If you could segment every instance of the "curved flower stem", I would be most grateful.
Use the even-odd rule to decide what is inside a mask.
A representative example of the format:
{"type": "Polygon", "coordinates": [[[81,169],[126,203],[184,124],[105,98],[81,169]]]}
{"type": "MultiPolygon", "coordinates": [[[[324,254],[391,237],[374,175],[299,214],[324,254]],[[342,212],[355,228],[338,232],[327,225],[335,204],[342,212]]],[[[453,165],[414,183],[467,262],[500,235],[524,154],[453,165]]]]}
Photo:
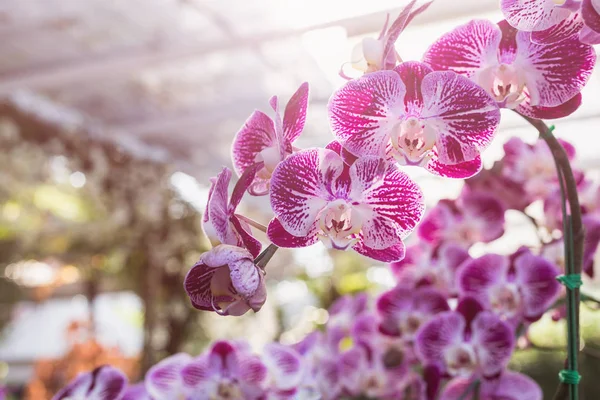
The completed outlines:
{"type": "MultiPolygon", "coordinates": [[[[538,130],[540,136],[548,145],[555,161],[563,198],[563,214],[564,236],[566,256],[566,274],[581,274],[582,268],[584,244],[584,229],[582,221],[581,210],[577,190],[577,186],[568,157],[564,149],[554,136],[551,129],[542,121],[519,114],[538,130]]],[[[567,291],[567,319],[570,328],[568,332],[568,356],[566,362],[566,367],[571,370],[578,370],[577,355],[579,348],[579,315],[580,295],[579,288],[567,291]]],[[[578,396],[578,386],[561,382],[554,396],[554,400],[568,399],[577,400],[578,396]]]]}
{"type": "Polygon", "coordinates": [[[267,229],[268,228],[264,225],[248,217],[236,213],[235,216],[249,224],[251,226],[261,231],[266,233],[267,229]]]}
{"type": "Polygon", "coordinates": [[[254,263],[260,268],[264,271],[265,268],[267,264],[275,253],[279,248],[279,247],[271,243],[268,247],[255,258],[254,263]]]}

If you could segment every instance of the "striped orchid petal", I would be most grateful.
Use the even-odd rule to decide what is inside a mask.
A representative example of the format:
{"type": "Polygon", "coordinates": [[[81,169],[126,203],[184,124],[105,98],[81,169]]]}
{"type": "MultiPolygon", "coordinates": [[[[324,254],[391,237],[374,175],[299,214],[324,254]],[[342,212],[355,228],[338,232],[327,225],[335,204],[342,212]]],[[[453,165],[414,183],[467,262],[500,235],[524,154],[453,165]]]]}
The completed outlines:
{"type": "Polygon", "coordinates": [[[435,70],[448,70],[456,72],[469,78],[485,89],[497,102],[499,106],[514,109],[526,115],[538,118],[559,118],[570,114],[579,106],[580,102],[577,96],[588,80],[595,62],[595,54],[591,46],[580,43],[576,35],[564,33],[567,28],[574,32],[573,24],[566,26],[569,19],[564,22],[565,27],[561,32],[565,37],[551,39],[557,32],[548,32],[548,43],[542,42],[530,32],[517,31],[505,21],[495,24],[488,21],[477,20],[456,28],[439,39],[428,49],[423,60],[435,70]]]}
{"type": "Polygon", "coordinates": [[[383,157],[390,155],[401,165],[423,166],[436,175],[459,178],[469,177],[480,170],[479,154],[487,147],[495,132],[500,118],[498,106],[486,92],[469,80],[452,72],[434,72],[425,63],[407,62],[399,65],[393,71],[381,71],[368,74],[359,79],[349,82],[334,94],[329,104],[329,113],[332,130],[345,149],[358,156],[373,155],[383,157]]]}
{"type": "Polygon", "coordinates": [[[181,373],[184,367],[192,361],[192,357],[184,353],[179,353],[165,359],[153,366],[146,375],[145,382],[146,392],[155,400],[167,400],[182,397],[184,393],[183,379],[181,373]]]}
{"type": "Polygon", "coordinates": [[[305,125],[309,91],[308,83],[304,82],[290,99],[284,111],[283,120],[280,114],[278,98],[274,96],[269,103],[275,112],[274,120],[260,111],[255,111],[249,118],[235,136],[232,147],[232,159],[236,171],[240,176],[250,167],[257,163],[262,163],[262,167],[258,171],[248,189],[249,193],[256,196],[268,195],[271,175],[277,165],[293,152],[293,143],[300,135],[305,125]]]}
{"type": "Polygon", "coordinates": [[[242,315],[251,309],[256,312],[260,309],[266,300],[266,293],[263,272],[253,263],[254,256],[245,249],[229,245],[219,245],[202,255],[199,261],[190,270],[184,279],[184,287],[194,307],[203,310],[214,311],[222,315],[242,315]]]}
{"type": "Polygon", "coordinates": [[[97,368],[90,372],[80,374],[54,396],[51,400],[117,400],[121,399],[125,392],[127,384],[127,378],[121,371],[111,366],[105,365],[97,368]]]}
{"type": "Polygon", "coordinates": [[[343,250],[352,247],[360,253],[376,259],[395,260],[400,259],[404,252],[402,241],[420,220],[423,212],[423,201],[421,192],[417,185],[383,158],[375,157],[360,157],[350,166],[344,163],[341,156],[329,149],[310,149],[292,155],[279,165],[273,174],[271,193],[271,205],[276,217],[269,225],[268,234],[272,242],[283,247],[299,247],[314,243],[317,237],[330,247],[343,250]],[[277,235],[283,227],[287,234],[277,235]]]}
{"type": "Polygon", "coordinates": [[[539,31],[547,29],[569,17],[571,11],[567,8],[559,6],[555,0],[501,0],[501,8],[505,17],[510,24],[516,28],[523,31],[539,31]]]}
{"type": "Polygon", "coordinates": [[[228,189],[232,173],[228,168],[224,168],[218,176],[212,179],[212,184],[209,193],[206,209],[203,218],[203,227],[205,232],[213,244],[227,244],[246,248],[256,257],[260,252],[262,246],[258,240],[252,236],[252,232],[248,224],[240,220],[235,213],[237,207],[241,200],[243,195],[251,184],[258,170],[262,167],[262,163],[257,163],[248,167],[244,172],[235,186],[230,200],[228,200],[228,189]]]}

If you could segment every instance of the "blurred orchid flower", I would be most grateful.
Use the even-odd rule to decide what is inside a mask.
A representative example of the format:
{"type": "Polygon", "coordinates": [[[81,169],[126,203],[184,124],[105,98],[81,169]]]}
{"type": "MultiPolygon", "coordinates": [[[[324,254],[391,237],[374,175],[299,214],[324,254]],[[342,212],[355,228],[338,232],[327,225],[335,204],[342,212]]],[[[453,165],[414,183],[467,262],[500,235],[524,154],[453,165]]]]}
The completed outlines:
{"type": "Polygon", "coordinates": [[[182,372],[183,382],[189,398],[197,400],[223,399],[258,400],[265,398],[266,392],[264,387],[267,377],[267,369],[257,356],[250,354],[229,341],[219,341],[213,344],[208,354],[203,355],[193,361],[183,368],[182,372]]]}
{"type": "Polygon", "coordinates": [[[304,376],[304,364],[300,354],[293,348],[276,343],[269,343],[264,347],[261,359],[268,372],[269,399],[294,399],[304,376]]]}
{"type": "Polygon", "coordinates": [[[417,353],[425,365],[438,365],[451,376],[469,376],[474,374],[488,378],[499,375],[508,363],[514,347],[514,333],[512,328],[492,312],[485,311],[477,312],[474,317],[470,313],[455,311],[448,311],[436,315],[421,327],[417,334],[415,341],[417,353]]]}
{"type": "Polygon", "coordinates": [[[495,400],[499,399],[508,400],[543,400],[543,395],[542,390],[534,380],[525,375],[507,370],[497,379],[482,381],[477,397],[474,392],[468,390],[469,386],[473,384],[472,379],[461,377],[456,378],[450,381],[445,387],[443,392],[440,397],[440,400],[472,400],[476,399],[483,400],[495,400]]]}
{"type": "Polygon", "coordinates": [[[250,194],[260,196],[268,194],[271,175],[276,166],[288,156],[294,152],[293,143],[301,134],[305,124],[309,92],[308,83],[303,83],[290,99],[284,111],[283,120],[280,115],[277,96],[271,98],[270,103],[275,112],[274,120],[262,112],[257,110],[252,114],[235,136],[232,147],[232,158],[236,172],[241,176],[247,168],[257,163],[262,163],[262,167],[258,171],[248,188],[250,194]]]}
{"type": "Polygon", "coordinates": [[[147,391],[144,381],[136,384],[128,386],[121,400],[154,400],[147,391]]]}
{"type": "MultiPolygon", "coordinates": [[[[513,137],[504,144],[504,148],[505,154],[502,166],[502,173],[505,178],[521,185],[529,202],[550,197],[559,187],[559,183],[553,156],[551,151],[545,142],[541,141],[537,141],[533,144],[525,143],[521,138],[513,137]]],[[[557,139],[565,150],[570,161],[574,159],[576,154],[574,146],[563,140],[557,139]]],[[[574,172],[577,178],[583,178],[583,172],[576,170],[574,172]]],[[[556,199],[558,196],[551,196],[556,199]]],[[[560,203],[558,209],[560,212],[560,203]]]]}
{"type": "Polygon", "coordinates": [[[329,149],[308,149],[292,155],[280,164],[274,172],[271,183],[271,205],[276,217],[269,225],[267,235],[275,245],[282,247],[305,247],[322,240],[328,247],[343,250],[351,247],[361,254],[385,262],[401,260],[404,255],[404,245],[402,241],[415,227],[421,219],[424,208],[422,193],[417,185],[404,173],[381,157],[361,157],[350,166],[344,163],[340,155],[329,149]]]}
{"type": "Polygon", "coordinates": [[[404,340],[412,341],[419,328],[436,314],[450,310],[445,296],[436,290],[431,288],[425,288],[415,289],[405,286],[399,285],[394,288],[385,292],[378,298],[377,305],[377,311],[381,318],[379,328],[382,333],[393,336],[401,336],[404,340]]]}
{"type": "Polygon", "coordinates": [[[230,315],[237,316],[242,315],[251,309],[256,312],[260,309],[266,300],[266,289],[264,279],[264,272],[255,264],[253,255],[245,249],[229,245],[220,245],[201,255],[200,259],[190,270],[184,280],[184,287],[194,307],[201,310],[214,311],[221,315],[230,315]]]}
{"type": "Polygon", "coordinates": [[[462,294],[471,296],[478,300],[485,308],[492,311],[515,326],[524,319],[529,323],[539,319],[555,301],[559,293],[560,285],[555,279],[559,272],[557,267],[544,258],[534,255],[527,249],[522,251],[511,261],[508,257],[495,254],[488,254],[466,263],[461,269],[457,278],[458,285],[462,294]]]}
{"type": "Polygon", "coordinates": [[[383,27],[377,39],[369,37],[364,38],[361,42],[355,46],[352,52],[352,59],[351,63],[353,68],[366,73],[381,70],[388,70],[392,69],[396,66],[398,61],[402,61],[394,46],[400,35],[412,20],[427,9],[433,1],[428,1],[418,8],[413,11],[417,1],[412,0],[401,12],[388,29],[389,17],[389,13],[383,27]]]}
{"type": "Polygon", "coordinates": [[[450,72],[435,72],[425,64],[417,62],[404,62],[391,71],[377,71],[347,83],[332,96],[328,105],[330,124],[334,135],[348,151],[357,156],[393,157],[400,165],[423,166],[433,174],[455,178],[465,178],[476,174],[481,168],[480,154],[492,140],[500,120],[500,112],[494,100],[479,86],[460,75],[450,72]]]}
{"type": "Polygon", "coordinates": [[[580,43],[578,39],[573,36],[552,45],[535,44],[531,40],[531,33],[518,31],[505,21],[496,24],[486,20],[474,20],[444,35],[429,47],[422,60],[435,70],[446,71],[454,71],[469,78],[481,86],[498,102],[499,106],[514,109],[520,113],[533,118],[548,119],[564,117],[575,111],[581,103],[580,91],[585,85],[592,73],[596,57],[594,49],[588,45],[580,43]]]}
{"type": "Polygon", "coordinates": [[[390,264],[390,267],[398,283],[411,288],[430,287],[435,289],[445,296],[451,296],[456,295],[455,280],[455,276],[456,272],[470,257],[467,250],[461,245],[450,242],[443,243],[435,248],[426,242],[422,241],[406,249],[406,257],[401,261],[390,264]]]}
{"type": "Polygon", "coordinates": [[[328,327],[340,328],[346,331],[350,331],[357,317],[366,312],[369,311],[369,298],[368,294],[363,292],[352,295],[347,294],[340,297],[334,301],[328,309],[329,318],[327,324],[328,327]]]}
{"type": "Polygon", "coordinates": [[[97,368],[90,372],[80,374],[54,396],[51,400],[119,400],[122,398],[127,386],[127,378],[121,371],[111,366],[105,365],[97,368]]]}
{"type": "Polygon", "coordinates": [[[182,371],[187,365],[191,363],[193,359],[190,355],[183,353],[178,353],[162,360],[151,368],[147,373],[145,379],[145,386],[147,394],[154,400],[186,399],[185,395],[182,371]]]}
{"type": "Polygon", "coordinates": [[[505,220],[504,216],[505,210],[503,204],[494,196],[486,193],[466,190],[462,192],[460,197],[456,200],[442,200],[433,208],[427,214],[418,228],[418,234],[420,238],[434,245],[449,242],[467,247],[479,242],[490,242],[502,236],[504,229],[505,220]]]}
{"type": "Polygon", "coordinates": [[[589,45],[600,44],[600,0],[501,0],[501,6],[502,12],[509,23],[517,29],[528,32],[532,32],[532,41],[539,43],[552,44],[563,40],[577,34],[580,41],[589,45]]]}
{"type": "Polygon", "coordinates": [[[237,215],[235,211],[245,192],[253,181],[258,170],[262,167],[262,163],[257,163],[248,167],[242,174],[235,186],[231,197],[228,202],[228,189],[232,174],[230,169],[224,168],[218,176],[212,179],[212,184],[209,192],[206,209],[203,218],[203,228],[214,246],[221,243],[246,248],[255,258],[260,253],[261,243],[252,236],[251,228],[244,217],[237,215]]]}

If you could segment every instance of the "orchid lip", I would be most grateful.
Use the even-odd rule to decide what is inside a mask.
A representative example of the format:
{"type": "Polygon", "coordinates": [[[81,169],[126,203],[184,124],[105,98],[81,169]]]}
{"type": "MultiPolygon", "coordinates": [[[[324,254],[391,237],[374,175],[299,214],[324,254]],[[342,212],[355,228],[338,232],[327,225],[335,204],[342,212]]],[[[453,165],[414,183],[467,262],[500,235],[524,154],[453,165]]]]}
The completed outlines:
{"type": "Polygon", "coordinates": [[[509,64],[502,63],[496,66],[489,67],[482,71],[478,76],[477,81],[501,106],[512,109],[516,108],[520,104],[524,101],[526,97],[524,92],[526,85],[525,79],[522,73],[518,71],[515,67],[509,64]]]}
{"type": "Polygon", "coordinates": [[[476,352],[472,345],[468,343],[460,343],[462,344],[457,344],[451,347],[445,352],[444,356],[448,370],[453,375],[461,375],[470,373],[475,369],[477,362],[476,352]]]}
{"type": "Polygon", "coordinates": [[[318,235],[327,247],[339,250],[345,250],[358,242],[359,238],[358,234],[361,230],[362,222],[360,217],[352,206],[342,199],[337,199],[329,204],[321,213],[319,221],[319,226],[321,231],[318,235]]]}
{"type": "Polygon", "coordinates": [[[413,166],[422,166],[428,162],[431,157],[433,148],[436,140],[436,134],[433,129],[415,117],[410,117],[395,126],[390,135],[391,144],[396,152],[395,157],[401,164],[413,166]]]}

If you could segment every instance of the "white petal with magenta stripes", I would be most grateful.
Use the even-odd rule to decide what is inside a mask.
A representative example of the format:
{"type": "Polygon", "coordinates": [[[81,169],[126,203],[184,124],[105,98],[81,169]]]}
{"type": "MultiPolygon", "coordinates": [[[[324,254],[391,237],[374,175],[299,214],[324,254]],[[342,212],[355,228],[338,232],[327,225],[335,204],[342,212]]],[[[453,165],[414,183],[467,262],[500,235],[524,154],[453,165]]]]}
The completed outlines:
{"type": "Polygon", "coordinates": [[[306,119],[309,91],[309,86],[307,82],[304,82],[293,95],[287,104],[284,112],[283,123],[283,132],[285,137],[290,143],[297,139],[301,134],[305,124],[306,119]]]}
{"type": "Polygon", "coordinates": [[[389,133],[403,114],[405,87],[398,74],[392,71],[381,71],[367,74],[358,79],[349,82],[336,92],[329,101],[328,108],[330,124],[334,134],[351,153],[360,156],[367,155],[384,156],[389,139],[389,133]]]}
{"type": "Polygon", "coordinates": [[[273,120],[261,111],[255,111],[248,119],[237,133],[232,144],[232,156],[233,162],[236,172],[240,175],[244,172],[246,168],[252,165],[256,162],[256,156],[263,150],[268,147],[277,145],[277,138],[274,125],[273,120]]]}
{"type": "Polygon", "coordinates": [[[497,25],[487,20],[473,20],[444,35],[431,45],[423,57],[423,62],[429,65],[435,70],[450,70],[472,78],[481,69],[498,64],[498,51],[502,34],[497,25]]]}
{"type": "Polygon", "coordinates": [[[180,397],[183,393],[183,381],[181,373],[183,368],[192,361],[192,357],[184,353],[179,353],[165,359],[152,367],[148,372],[145,379],[146,391],[156,400],[166,400],[180,397]]]}
{"type": "MultiPolygon", "coordinates": [[[[363,235],[365,235],[365,245],[375,249],[381,249],[396,244],[398,240],[388,240],[386,247],[378,241],[374,242],[368,227],[383,226],[389,226],[388,221],[392,223],[399,239],[406,237],[422,219],[424,211],[424,202],[423,195],[419,186],[400,170],[393,166],[388,168],[384,178],[364,190],[361,197],[361,203],[368,206],[371,211],[371,220],[365,220],[363,227],[363,235]]],[[[361,165],[365,166],[369,163],[360,163],[360,159],[351,167],[359,170],[361,165]]],[[[365,174],[361,176],[369,176],[365,174]]]]}
{"type": "Polygon", "coordinates": [[[295,236],[305,236],[314,229],[318,215],[327,203],[328,190],[343,170],[343,162],[340,156],[331,150],[319,149],[308,149],[292,155],[278,165],[273,174],[271,182],[270,200],[272,208],[277,218],[286,231],[295,236]]]}
{"type": "Polygon", "coordinates": [[[500,111],[495,101],[479,86],[465,77],[450,71],[446,72],[433,72],[424,78],[422,86],[423,99],[425,104],[422,115],[423,121],[437,131],[438,137],[436,144],[439,161],[445,164],[452,165],[475,159],[489,144],[493,138],[500,120],[500,111]]]}
{"type": "Polygon", "coordinates": [[[530,39],[531,34],[526,32],[519,32],[516,37],[518,48],[518,53],[514,66],[524,73],[530,98],[530,105],[535,106],[554,107],[563,104],[578,94],[587,82],[593,70],[596,58],[593,47],[580,42],[577,36],[573,36],[552,45],[542,45],[533,43],[530,39]]]}
{"type": "Polygon", "coordinates": [[[501,9],[507,21],[516,28],[523,31],[538,31],[547,29],[563,20],[569,16],[571,12],[567,9],[557,7],[555,0],[501,0],[501,9]]]}

